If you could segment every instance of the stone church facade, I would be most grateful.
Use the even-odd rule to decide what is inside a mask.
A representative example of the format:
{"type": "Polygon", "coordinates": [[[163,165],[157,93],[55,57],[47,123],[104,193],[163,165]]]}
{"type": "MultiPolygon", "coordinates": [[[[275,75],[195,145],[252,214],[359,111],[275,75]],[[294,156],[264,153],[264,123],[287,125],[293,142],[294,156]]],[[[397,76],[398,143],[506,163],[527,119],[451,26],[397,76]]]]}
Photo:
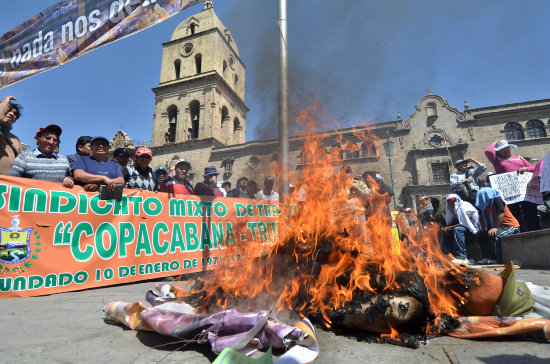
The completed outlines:
{"type": "MultiPolygon", "coordinates": [[[[235,184],[237,178],[244,176],[257,181],[261,188],[264,177],[271,174],[277,160],[278,140],[245,141],[247,107],[244,102],[245,90],[245,68],[230,30],[223,25],[216,15],[211,1],[206,1],[203,11],[190,17],[177,26],[169,42],[164,43],[159,86],[152,89],[154,96],[154,111],[152,140],[153,160],[150,166],[163,166],[169,168],[179,159],[187,159],[193,166],[190,176],[193,184],[201,180],[204,167],[214,165],[221,174],[219,180],[228,180],[235,184]]],[[[532,101],[473,109],[465,102],[462,111],[452,106],[441,96],[428,91],[404,120],[398,112],[396,120],[332,131],[319,152],[329,154],[337,148],[342,159],[333,164],[335,171],[344,164],[351,166],[356,175],[368,170],[380,172],[387,184],[391,185],[389,162],[382,145],[388,140],[394,143],[392,162],[397,201],[415,208],[415,197],[425,195],[442,197],[450,192],[449,177],[454,171],[453,161],[472,157],[488,166],[488,171],[493,171],[484,154],[485,148],[496,140],[507,139],[519,147],[512,151],[531,160],[533,164],[549,152],[550,99],[532,101]],[[368,139],[361,138],[360,134],[374,136],[368,139]]],[[[301,149],[303,138],[291,136],[289,157],[291,170],[299,177],[302,167],[301,149]]],[[[136,148],[123,131],[119,131],[111,143],[111,150],[117,147],[136,148]]]]}

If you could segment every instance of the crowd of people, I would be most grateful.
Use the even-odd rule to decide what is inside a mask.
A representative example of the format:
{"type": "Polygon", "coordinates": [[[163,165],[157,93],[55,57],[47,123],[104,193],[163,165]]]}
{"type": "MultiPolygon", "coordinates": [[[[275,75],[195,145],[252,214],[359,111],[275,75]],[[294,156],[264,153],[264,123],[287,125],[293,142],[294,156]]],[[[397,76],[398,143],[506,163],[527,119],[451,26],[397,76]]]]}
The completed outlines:
{"type": "Polygon", "coordinates": [[[85,191],[94,192],[100,190],[100,186],[104,185],[108,191],[113,191],[118,185],[126,188],[169,193],[173,194],[224,197],[249,198],[275,201],[279,199],[278,193],[273,190],[275,179],[270,176],[265,177],[263,189],[258,188],[258,183],[245,177],[238,178],[236,189],[232,189],[230,181],[224,181],[218,186],[219,173],[215,166],[208,166],[204,169],[203,180],[193,186],[187,178],[192,167],[190,162],[184,159],[178,160],[172,171],[159,167],[153,171],[150,165],[153,155],[152,150],[144,145],[136,149],[133,165],[129,165],[130,153],[126,148],[118,148],[113,151],[113,160],[108,159],[110,145],[108,139],[102,136],[80,136],[76,141],[75,154],[65,156],[59,153],[59,147],[62,130],[60,126],[52,124],[39,128],[34,137],[37,148],[22,151],[22,145],[18,137],[11,132],[13,125],[22,115],[22,106],[13,102],[16,98],[8,95],[0,100],[0,174],[18,177],[43,180],[61,183],[64,187],[71,188],[76,184],[82,186],[85,191]]]}
{"type": "MultiPolygon", "coordinates": [[[[505,140],[497,140],[486,148],[485,155],[494,168],[494,172],[488,172],[485,179],[479,178],[487,169],[486,165],[472,158],[456,160],[454,164],[456,170],[450,177],[450,186],[452,193],[446,196],[444,208],[438,198],[425,196],[421,199],[417,225],[437,224],[441,227],[439,239],[442,251],[447,254],[452,254],[455,263],[465,265],[474,263],[483,264],[501,264],[502,255],[500,242],[502,237],[519,232],[540,230],[543,215],[547,210],[547,197],[542,205],[526,200],[507,204],[498,189],[492,188],[489,176],[512,172],[519,174],[532,171],[532,180],[540,177],[543,159],[535,166],[519,155],[513,155],[512,149],[517,147],[505,140]],[[482,257],[476,262],[470,257],[474,255],[467,251],[467,246],[478,243],[482,257]]],[[[413,215],[410,209],[400,204],[400,214],[413,215]]],[[[412,221],[406,228],[411,230],[412,221]]]]}
{"type": "MultiPolygon", "coordinates": [[[[76,142],[74,154],[66,156],[59,154],[59,146],[62,130],[60,126],[52,124],[39,128],[35,133],[36,149],[22,151],[22,145],[18,137],[11,132],[13,125],[22,115],[22,106],[14,103],[15,97],[7,96],[0,101],[0,174],[57,182],[68,188],[80,185],[87,191],[98,191],[103,184],[108,191],[113,191],[117,185],[126,188],[186,195],[256,199],[278,201],[280,196],[274,190],[275,178],[266,176],[261,190],[256,182],[240,176],[234,189],[229,181],[218,181],[219,173],[214,165],[204,168],[203,180],[193,186],[188,179],[191,163],[184,159],[178,160],[172,171],[158,167],[153,171],[150,165],[153,155],[151,149],[145,146],[136,149],[134,165],[128,165],[130,158],[129,151],[121,147],[113,151],[113,160],[108,159],[110,145],[108,139],[102,136],[80,136],[76,142]]],[[[486,158],[493,166],[494,172],[487,173],[485,181],[479,178],[487,169],[486,165],[472,158],[457,160],[454,164],[456,170],[450,177],[450,186],[452,193],[447,196],[443,205],[436,197],[423,197],[417,216],[413,214],[410,208],[402,205],[398,205],[400,238],[410,238],[424,224],[438,224],[440,228],[441,251],[452,254],[458,264],[466,265],[472,262],[466,248],[468,243],[475,241],[479,243],[482,256],[480,263],[490,264],[501,262],[500,240],[503,236],[513,234],[519,231],[531,231],[541,229],[540,213],[550,212],[550,203],[540,206],[528,200],[507,204],[497,189],[491,188],[488,176],[492,174],[533,172],[533,178],[538,178],[542,170],[543,159],[534,167],[525,158],[512,154],[511,149],[517,146],[500,139],[488,146],[485,151],[486,158]]],[[[367,171],[353,183],[349,190],[350,198],[364,194],[362,190],[377,190],[379,196],[384,196],[387,208],[392,197],[392,192],[378,172],[367,171]]],[[[342,175],[353,176],[350,166],[342,168],[342,175]]],[[[365,217],[372,213],[366,205],[365,217]]]]}

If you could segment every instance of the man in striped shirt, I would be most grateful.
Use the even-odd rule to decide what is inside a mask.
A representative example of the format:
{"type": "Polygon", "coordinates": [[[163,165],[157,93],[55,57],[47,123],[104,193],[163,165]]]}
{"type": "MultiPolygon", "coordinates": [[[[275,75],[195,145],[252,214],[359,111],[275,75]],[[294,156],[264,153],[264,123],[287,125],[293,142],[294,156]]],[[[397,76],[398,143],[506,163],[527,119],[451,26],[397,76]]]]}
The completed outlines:
{"type": "Polygon", "coordinates": [[[9,173],[10,176],[37,179],[55,182],[61,182],[65,188],[72,188],[74,184],[71,174],[69,163],[66,157],[55,152],[56,148],[59,146],[62,129],[58,126],[53,124],[38,129],[36,133],[35,140],[37,144],[37,148],[32,151],[25,151],[18,155],[9,173]]]}

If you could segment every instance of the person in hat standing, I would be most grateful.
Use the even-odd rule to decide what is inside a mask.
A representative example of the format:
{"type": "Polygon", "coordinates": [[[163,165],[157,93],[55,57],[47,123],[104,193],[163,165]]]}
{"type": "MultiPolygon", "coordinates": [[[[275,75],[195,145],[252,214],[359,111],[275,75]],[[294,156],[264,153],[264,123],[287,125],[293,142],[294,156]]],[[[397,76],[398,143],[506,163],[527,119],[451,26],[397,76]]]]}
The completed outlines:
{"type": "Polygon", "coordinates": [[[125,187],[127,188],[153,191],[157,191],[157,183],[155,174],[149,166],[152,159],[152,151],[147,147],[140,147],[136,150],[135,157],[135,164],[132,166],[128,166],[122,167],[122,173],[126,183],[125,187]]]}
{"type": "MultiPolygon", "coordinates": [[[[495,174],[514,172],[521,174],[525,172],[534,172],[535,167],[522,157],[518,155],[512,155],[511,148],[517,148],[515,144],[510,144],[505,140],[500,140],[488,146],[485,151],[485,155],[494,166],[495,174]]],[[[511,212],[520,223],[522,233],[528,231],[541,230],[540,222],[537,215],[537,204],[527,201],[521,201],[508,205],[511,212]]]]}
{"type": "Polygon", "coordinates": [[[12,100],[16,100],[16,98],[12,96],[5,96],[0,102],[0,174],[5,175],[9,173],[16,158],[22,151],[22,146],[18,137],[14,135],[11,131],[16,120],[21,117],[22,106],[11,102],[12,100]]]}
{"type": "Polygon", "coordinates": [[[172,193],[173,194],[189,195],[193,194],[193,187],[187,180],[188,173],[191,169],[191,163],[184,159],[180,159],[175,165],[173,177],[168,177],[160,187],[160,192],[172,193]]]}
{"type": "Polygon", "coordinates": [[[127,149],[125,148],[118,148],[114,150],[113,155],[113,160],[117,163],[122,167],[126,167],[128,163],[129,159],[129,153],[127,149]]]}
{"type": "Polygon", "coordinates": [[[203,178],[204,176],[204,181],[198,182],[195,186],[193,194],[198,195],[207,196],[224,197],[223,193],[217,186],[217,177],[219,174],[217,170],[214,166],[209,166],[205,168],[203,178]]]}
{"type": "Polygon", "coordinates": [[[38,129],[35,136],[35,140],[37,144],[37,148],[33,151],[27,150],[18,155],[9,173],[10,176],[29,178],[62,183],[64,187],[72,188],[74,184],[68,160],[65,156],[56,153],[55,150],[59,146],[62,129],[56,125],[52,124],[38,129]]]}
{"type": "Polygon", "coordinates": [[[107,185],[107,190],[110,191],[114,190],[117,184],[125,184],[120,165],[113,161],[107,160],[107,155],[109,151],[109,142],[104,136],[94,136],[90,142],[92,151],[90,156],[82,156],[76,160],[72,167],[74,179],[82,185],[86,191],[94,192],[99,190],[99,185],[107,185]]]}
{"type": "Polygon", "coordinates": [[[479,190],[479,177],[487,168],[485,165],[472,158],[463,159],[465,160],[460,159],[455,162],[456,171],[450,177],[451,191],[460,196],[462,200],[464,200],[472,204],[475,204],[476,195],[479,190]],[[475,163],[478,168],[469,168],[468,165],[470,162],[475,163]]]}

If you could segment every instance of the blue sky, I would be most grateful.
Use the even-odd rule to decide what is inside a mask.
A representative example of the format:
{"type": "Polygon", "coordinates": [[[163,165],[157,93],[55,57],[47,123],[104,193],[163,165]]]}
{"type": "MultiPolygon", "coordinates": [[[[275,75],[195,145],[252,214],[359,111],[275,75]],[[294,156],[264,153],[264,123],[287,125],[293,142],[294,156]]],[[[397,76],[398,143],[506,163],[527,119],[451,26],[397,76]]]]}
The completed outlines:
{"type": "MultiPolygon", "coordinates": [[[[415,105],[428,88],[447,99],[452,106],[462,110],[466,98],[472,108],[549,98],[550,72],[550,40],[548,29],[550,9],[545,1],[484,1],[390,0],[380,1],[288,0],[289,63],[291,116],[311,102],[312,94],[322,104],[325,111],[345,126],[394,120],[399,109],[404,118],[413,112],[415,105]]],[[[24,105],[24,116],[16,123],[14,131],[26,144],[34,145],[33,136],[39,126],[55,123],[63,127],[61,153],[73,154],[76,138],[83,134],[112,136],[122,127],[132,139],[150,141],[154,108],[152,88],[158,86],[163,42],[168,42],[175,27],[187,17],[203,9],[200,3],[160,24],[97,50],[57,68],[1,90],[0,96],[13,95],[24,105]]],[[[232,30],[241,58],[246,66],[246,103],[250,109],[247,119],[246,141],[275,137],[277,128],[277,0],[216,0],[214,9],[222,22],[232,30]]],[[[57,2],[53,0],[4,1],[0,15],[0,33],[4,33],[57,2]]]]}

